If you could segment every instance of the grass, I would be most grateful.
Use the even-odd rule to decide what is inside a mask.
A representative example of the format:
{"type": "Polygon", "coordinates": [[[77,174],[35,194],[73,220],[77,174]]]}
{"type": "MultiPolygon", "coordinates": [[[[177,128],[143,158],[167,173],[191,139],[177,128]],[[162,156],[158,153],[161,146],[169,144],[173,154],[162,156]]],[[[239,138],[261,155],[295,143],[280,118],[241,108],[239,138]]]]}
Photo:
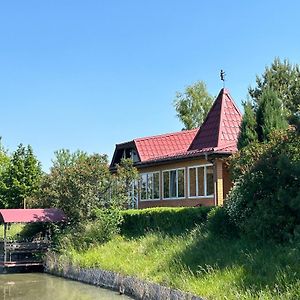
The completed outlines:
{"type": "Polygon", "coordinates": [[[138,237],[131,237],[118,235],[108,242],[101,245],[95,245],[86,250],[76,250],[69,247],[65,249],[61,259],[69,259],[74,263],[83,267],[97,267],[139,277],[151,281],[159,283],[186,291],[211,299],[300,299],[300,247],[296,244],[279,245],[271,244],[258,244],[254,242],[238,238],[224,238],[212,235],[203,227],[198,226],[190,231],[176,235],[169,235],[158,232],[150,232],[138,237]]]}
{"type": "MultiPolygon", "coordinates": [[[[26,224],[13,223],[12,224],[8,226],[7,231],[7,238],[13,240],[18,239],[19,234],[20,234],[23,229],[25,225],[26,224]]],[[[4,237],[4,225],[0,225],[0,239],[3,239],[4,237]]]]}

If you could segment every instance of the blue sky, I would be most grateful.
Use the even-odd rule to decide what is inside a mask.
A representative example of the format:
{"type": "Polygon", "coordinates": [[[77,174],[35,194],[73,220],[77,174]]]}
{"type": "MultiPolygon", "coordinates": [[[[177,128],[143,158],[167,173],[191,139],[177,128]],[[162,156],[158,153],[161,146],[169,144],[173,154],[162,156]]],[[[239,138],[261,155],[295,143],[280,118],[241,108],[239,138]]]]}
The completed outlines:
{"type": "Polygon", "coordinates": [[[264,68],[272,62],[275,56],[289,59],[294,63],[300,63],[299,15],[300,1],[238,1],[160,0],[144,1],[140,0],[98,1],[87,0],[83,1],[70,0],[28,1],[0,1],[0,95],[1,111],[0,132],[5,146],[13,152],[19,143],[31,144],[44,169],[49,170],[55,149],[67,148],[73,151],[79,149],[92,153],[97,152],[112,155],[115,144],[138,137],[181,130],[182,126],[176,117],[172,104],[176,91],[182,91],[185,86],[199,80],[204,80],[211,95],[217,95],[222,85],[219,76],[220,68],[225,69],[227,76],[227,86],[238,105],[246,98],[248,86],[255,84],[255,75],[263,72],[264,68]]]}

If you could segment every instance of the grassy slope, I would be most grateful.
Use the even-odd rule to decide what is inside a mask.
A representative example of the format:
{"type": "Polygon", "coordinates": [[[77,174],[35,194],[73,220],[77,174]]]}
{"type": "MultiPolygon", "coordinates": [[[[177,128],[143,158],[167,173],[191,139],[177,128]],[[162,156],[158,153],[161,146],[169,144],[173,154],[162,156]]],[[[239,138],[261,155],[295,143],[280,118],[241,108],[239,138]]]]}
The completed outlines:
{"type": "Polygon", "coordinates": [[[118,236],[104,245],[96,245],[87,250],[80,252],[73,249],[65,249],[70,259],[75,263],[85,267],[91,267],[98,266],[102,268],[136,276],[194,293],[212,299],[300,299],[300,265],[299,261],[300,253],[299,247],[288,245],[255,245],[251,242],[238,239],[224,239],[217,237],[212,237],[199,227],[189,232],[178,235],[169,236],[154,232],[138,237],[130,237],[118,236]]]}

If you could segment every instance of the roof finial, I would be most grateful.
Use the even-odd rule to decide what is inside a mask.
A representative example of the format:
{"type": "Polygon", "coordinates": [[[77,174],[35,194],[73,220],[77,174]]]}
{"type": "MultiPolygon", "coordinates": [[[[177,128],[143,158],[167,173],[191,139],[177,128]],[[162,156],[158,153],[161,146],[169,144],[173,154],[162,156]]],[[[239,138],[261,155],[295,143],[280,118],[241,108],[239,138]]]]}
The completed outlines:
{"type": "Polygon", "coordinates": [[[221,81],[223,81],[223,88],[225,88],[225,78],[226,74],[224,70],[222,69],[221,68],[220,75],[221,81]]]}

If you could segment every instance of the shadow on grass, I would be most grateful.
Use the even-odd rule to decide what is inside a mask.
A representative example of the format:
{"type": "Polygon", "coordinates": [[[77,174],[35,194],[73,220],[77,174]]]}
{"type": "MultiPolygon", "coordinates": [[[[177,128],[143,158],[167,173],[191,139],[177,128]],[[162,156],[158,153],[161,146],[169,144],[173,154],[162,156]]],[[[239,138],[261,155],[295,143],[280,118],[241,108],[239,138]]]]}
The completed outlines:
{"type": "Polygon", "coordinates": [[[260,243],[244,239],[236,238],[225,238],[215,235],[197,231],[191,239],[191,242],[184,251],[177,253],[170,263],[170,269],[174,272],[178,272],[178,264],[192,272],[199,280],[201,276],[208,276],[220,272],[219,275],[222,281],[222,273],[225,271],[233,271],[240,268],[243,270],[242,275],[235,279],[233,284],[239,289],[244,291],[249,290],[252,292],[257,292],[267,288],[276,289],[283,293],[289,285],[290,286],[300,279],[300,266],[299,262],[300,252],[300,246],[288,244],[284,245],[265,243],[260,243]]]}

